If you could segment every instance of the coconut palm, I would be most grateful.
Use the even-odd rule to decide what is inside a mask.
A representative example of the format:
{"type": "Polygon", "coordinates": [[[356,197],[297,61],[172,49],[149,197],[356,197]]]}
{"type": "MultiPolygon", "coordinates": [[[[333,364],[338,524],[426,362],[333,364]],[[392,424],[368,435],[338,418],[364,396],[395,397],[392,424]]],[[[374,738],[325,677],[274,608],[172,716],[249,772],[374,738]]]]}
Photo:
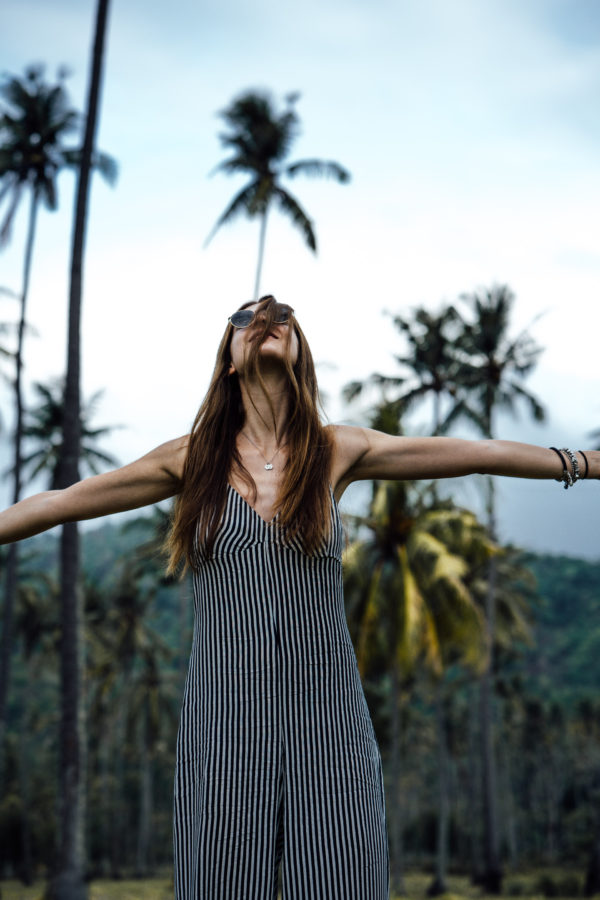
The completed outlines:
{"type": "MultiPolygon", "coordinates": [[[[417,403],[431,395],[433,399],[433,414],[432,433],[437,436],[442,430],[442,401],[445,394],[454,403],[458,365],[455,348],[463,324],[460,314],[452,305],[435,314],[422,307],[415,308],[409,317],[393,316],[394,325],[405,337],[409,348],[408,353],[396,356],[396,360],[409,375],[393,376],[375,373],[365,382],[353,381],[344,388],[345,399],[351,401],[360,395],[367,386],[376,385],[386,393],[387,401],[379,404],[371,426],[387,432],[398,433],[400,418],[417,403]],[[395,399],[390,400],[387,391],[391,388],[395,399]]],[[[436,876],[429,890],[431,895],[445,893],[449,815],[447,773],[447,743],[443,696],[443,678],[438,677],[434,686],[437,734],[439,791],[440,796],[436,861],[436,876]]],[[[435,482],[431,485],[433,502],[438,502],[435,482]]]]}
{"type": "MultiPolygon", "coordinates": [[[[164,576],[164,565],[165,543],[170,527],[172,516],[172,506],[166,509],[157,504],[152,508],[152,514],[129,519],[122,527],[123,532],[140,529],[147,534],[148,539],[136,549],[136,557],[141,558],[157,580],[163,584],[174,585],[175,579],[171,576],[164,576]]],[[[177,587],[179,602],[179,641],[178,664],[180,679],[183,680],[187,664],[190,635],[190,598],[192,594],[191,573],[177,582],[177,587]]]]}
{"type": "MultiPolygon", "coordinates": [[[[81,682],[83,601],[78,583],[79,565],[79,535],[77,523],[73,522],[62,526],[60,556],[61,612],[63,639],[61,658],[61,689],[62,695],[60,784],[61,806],[61,843],[57,869],[49,887],[49,900],[86,900],[87,890],[84,875],[85,794],[84,789],[85,756],[84,723],[81,682]]],[[[97,154],[95,147],[109,0],[97,0],[90,78],[82,149],[77,181],[70,271],[66,377],[62,451],[58,477],[59,488],[65,488],[79,480],[80,431],[80,332],[83,260],[87,221],[90,180],[97,154]]]]}
{"type": "MultiPolygon", "coordinates": [[[[0,334],[2,337],[2,343],[0,343],[0,362],[10,361],[14,360],[15,355],[4,342],[4,336],[9,335],[17,330],[15,324],[4,321],[0,323],[0,334]]],[[[8,288],[0,286],[0,296],[6,296],[15,299],[19,299],[17,295],[8,288]]],[[[4,372],[3,368],[0,368],[0,378],[12,386],[12,378],[4,372]]]]}
{"type": "MultiPolygon", "coordinates": [[[[400,752],[399,725],[400,699],[414,675],[417,665],[422,664],[439,679],[451,660],[482,668],[485,653],[482,613],[465,581],[470,569],[463,556],[451,551],[443,539],[459,531],[463,542],[485,560],[495,549],[472,513],[454,508],[429,508],[405,482],[382,482],[377,484],[369,513],[360,523],[371,531],[371,537],[355,541],[349,546],[344,557],[346,589],[351,605],[348,616],[353,625],[359,671],[363,677],[374,658],[391,671],[392,691],[391,750],[395,801],[400,797],[400,752]]],[[[393,890],[404,893],[402,866],[402,826],[397,816],[392,838],[393,890]]],[[[442,794],[447,791],[444,775],[440,773],[442,794]]],[[[439,850],[443,867],[446,858],[439,850]]]]}
{"type": "MultiPolygon", "coordinates": [[[[64,379],[56,379],[47,385],[38,382],[33,385],[34,391],[38,396],[39,404],[27,412],[22,436],[32,445],[31,451],[22,459],[23,470],[29,470],[26,477],[31,481],[43,472],[48,474],[49,490],[56,490],[58,483],[58,471],[63,437],[62,428],[64,417],[64,379]]],[[[96,391],[82,407],[81,414],[81,453],[82,467],[92,474],[98,474],[103,467],[116,468],[119,460],[97,448],[95,442],[119,426],[90,427],[90,421],[95,413],[97,405],[103,391],[96,391]]]]}
{"type": "Polygon", "coordinates": [[[455,346],[461,332],[462,318],[454,306],[446,306],[438,313],[432,313],[423,307],[416,307],[408,318],[396,314],[391,318],[396,328],[405,336],[409,349],[408,354],[395,356],[401,368],[408,371],[408,376],[397,376],[374,373],[364,382],[354,381],[346,385],[343,392],[346,400],[351,401],[360,395],[368,385],[376,385],[384,389],[392,388],[398,405],[399,415],[408,412],[415,404],[432,395],[434,405],[432,427],[432,434],[437,435],[442,429],[442,400],[445,395],[453,401],[456,394],[456,382],[458,366],[455,350],[455,346]]]}
{"type": "MultiPolygon", "coordinates": [[[[113,876],[118,877],[120,873],[123,832],[122,790],[124,782],[124,751],[128,719],[133,719],[146,729],[142,736],[142,763],[150,767],[159,725],[155,722],[155,711],[147,703],[163,703],[164,691],[158,675],[159,663],[171,658],[172,652],[162,638],[149,624],[149,611],[155,604],[157,581],[148,577],[147,566],[142,558],[129,557],[125,562],[116,588],[111,592],[109,600],[92,594],[91,599],[98,608],[90,610],[96,623],[88,635],[91,664],[90,674],[95,684],[92,699],[92,714],[94,718],[101,717],[104,723],[103,731],[104,753],[112,753],[114,766],[112,816],[110,857],[113,876]],[[142,684],[148,690],[144,699],[142,684]]],[[[147,823],[143,822],[139,859],[147,862],[148,835],[143,833],[147,823]]],[[[150,791],[147,771],[143,776],[141,786],[142,792],[150,791]]],[[[147,792],[144,798],[145,809],[149,809],[147,792]]]]}
{"type": "MultiPolygon", "coordinates": [[[[26,68],[25,77],[6,76],[0,86],[0,203],[7,202],[7,209],[0,225],[0,247],[5,246],[10,239],[13,223],[21,201],[28,190],[30,195],[17,352],[15,388],[16,395],[15,474],[14,503],[20,498],[20,459],[22,428],[22,388],[23,346],[26,308],[38,211],[41,203],[52,212],[58,208],[58,176],[64,168],[77,169],[81,159],[81,149],[64,143],[80,126],[80,116],[71,106],[64,83],[67,72],[60,70],[57,84],[48,84],[44,79],[44,69],[40,65],[26,68]]],[[[109,181],[115,177],[115,162],[105,154],[97,153],[92,163],[109,181]]]]}
{"type": "MultiPolygon", "coordinates": [[[[24,261],[20,316],[16,353],[14,459],[14,478],[13,503],[19,502],[21,491],[21,454],[23,414],[22,389],[23,348],[26,310],[38,210],[41,203],[52,211],[58,207],[57,177],[64,168],[77,168],[81,158],[79,147],[64,143],[79,128],[79,114],[72,108],[64,84],[66,72],[60,71],[55,85],[45,82],[43,66],[34,66],[27,69],[24,77],[6,76],[0,85],[0,203],[7,202],[7,209],[0,225],[0,247],[8,242],[14,220],[22,199],[29,191],[29,212],[24,261]]],[[[6,699],[10,674],[9,657],[18,562],[18,543],[10,545],[6,570],[2,646],[0,657],[0,744],[4,725],[6,699]]],[[[93,164],[109,179],[115,175],[114,161],[99,153],[94,155],[93,164]]]]}
{"type": "MultiPolygon", "coordinates": [[[[545,413],[539,400],[524,387],[522,379],[532,371],[542,350],[525,330],[516,337],[509,337],[510,318],[515,296],[505,284],[462,296],[471,308],[472,320],[465,323],[463,333],[457,346],[461,359],[458,375],[460,393],[446,423],[448,427],[460,417],[465,417],[475,425],[488,440],[495,436],[495,416],[501,408],[515,414],[517,401],[524,403],[536,421],[544,421],[545,413]]],[[[499,842],[496,805],[496,773],[492,727],[492,687],[493,653],[496,612],[496,563],[492,556],[489,566],[486,602],[487,638],[490,660],[481,680],[480,705],[483,765],[484,823],[484,869],[480,879],[485,889],[492,893],[500,893],[503,878],[499,852],[499,842]]],[[[495,489],[493,477],[488,477],[486,507],[488,531],[494,540],[496,532],[495,489]]]]}
{"type": "Polygon", "coordinates": [[[21,837],[23,852],[21,880],[29,886],[34,881],[34,869],[31,824],[37,804],[30,785],[39,736],[35,734],[36,722],[39,718],[39,686],[43,680],[44,670],[50,665],[55,671],[59,638],[56,605],[56,585],[45,571],[27,571],[27,560],[23,560],[23,569],[19,581],[15,614],[15,636],[22,645],[22,653],[26,666],[19,706],[20,710],[19,727],[18,779],[22,805],[21,822],[21,837]]]}
{"type": "MultiPolygon", "coordinates": [[[[22,389],[21,382],[26,305],[38,208],[41,200],[51,209],[57,208],[56,178],[58,171],[71,163],[64,146],[64,140],[77,126],[77,113],[69,108],[67,95],[62,83],[64,73],[60,74],[58,85],[50,86],[43,81],[43,68],[30,66],[23,79],[6,76],[0,86],[0,202],[8,201],[8,207],[0,226],[0,248],[8,242],[16,212],[26,189],[30,189],[30,202],[16,358],[15,394],[16,422],[14,438],[14,478],[13,503],[21,498],[22,389]]],[[[12,544],[8,554],[4,603],[2,647],[0,658],[0,746],[4,727],[6,700],[10,675],[10,648],[12,639],[14,602],[17,582],[18,544],[12,544]]]]}
{"type": "Polygon", "coordinates": [[[461,386],[460,396],[447,422],[448,426],[461,417],[467,418],[488,438],[494,437],[497,412],[504,410],[515,415],[518,401],[525,405],[536,422],[545,421],[545,411],[541,403],[523,384],[523,379],[534,369],[542,350],[525,329],[515,337],[509,336],[510,318],[516,297],[507,285],[496,285],[461,297],[469,305],[472,319],[464,322],[463,330],[457,345],[461,365],[456,380],[461,386]]]}
{"type": "Polygon", "coordinates": [[[249,218],[260,217],[259,251],[254,293],[254,297],[258,298],[266,232],[267,214],[272,204],[276,205],[302,233],[308,247],[316,253],[316,239],[312,222],[298,201],[282,184],[283,177],[294,178],[301,173],[310,176],[331,176],[341,183],[349,182],[349,172],[336,162],[310,158],[292,163],[286,162],[291,146],[299,133],[299,119],[294,107],[300,96],[297,92],[285,96],[285,108],[280,113],[276,108],[274,100],[269,93],[249,91],[240,95],[220,114],[229,130],[219,136],[223,146],[232,151],[232,155],[217,166],[212,172],[239,173],[250,176],[250,182],[239,191],[219,219],[207,240],[206,245],[218,229],[241,213],[245,213],[249,218]]]}
{"type": "Polygon", "coordinates": [[[152,867],[151,856],[152,819],[153,815],[153,771],[158,742],[165,731],[165,726],[175,727],[177,722],[176,690],[173,673],[166,672],[161,660],[169,660],[172,654],[156,634],[156,640],[144,649],[141,655],[141,664],[132,681],[129,708],[129,727],[132,732],[137,730],[140,754],[140,791],[139,818],[136,855],[136,877],[147,877],[152,867]]]}

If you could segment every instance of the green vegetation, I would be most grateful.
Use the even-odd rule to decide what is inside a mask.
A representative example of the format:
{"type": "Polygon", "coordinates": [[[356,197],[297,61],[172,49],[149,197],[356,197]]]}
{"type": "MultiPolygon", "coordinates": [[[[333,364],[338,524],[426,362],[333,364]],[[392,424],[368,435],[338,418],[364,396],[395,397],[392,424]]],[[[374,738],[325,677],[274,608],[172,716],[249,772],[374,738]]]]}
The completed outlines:
{"type": "MultiPolygon", "coordinates": [[[[582,897],[582,879],[567,868],[550,869],[525,871],[507,875],[505,891],[497,900],[507,900],[517,897],[527,900],[550,897],[560,900],[582,897]]],[[[90,883],[90,900],[170,900],[173,896],[173,882],[167,877],[139,880],[97,880],[90,883]]],[[[440,897],[444,900],[478,900],[484,896],[480,888],[474,885],[465,877],[449,874],[448,879],[448,892],[440,897]]],[[[2,900],[42,900],[44,887],[42,881],[27,888],[15,881],[2,882],[2,900]]],[[[408,871],[405,876],[406,894],[396,894],[391,900],[421,900],[427,897],[428,876],[418,872],[408,871]]]]}
{"type": "MultiPolygon", "coordinates": [[[[91,876],[158,871],[171,865],[172,785],[177,722],[191,637],[192,603],[190,584],[161,583],[161,564],[150,537],[164,526],[164,514],[156,514],[119,527],[107,523],[82,535],[86,609],[86,701],[88,716],[88,856],[91,876]],[[148,772],[153,791],[150,812],[147,805],[148,772]],[[150,817],[151,829],[144,832],[143,808],[150,817]],[[149,716],[154,708],[162,711],[156,720],[149,716]]],[[[582,881],[590,852],[594,789],[600,758],[600,707],[591,687],[600,682],[600,655],[592,652],[600,591],[600,563],[516,553],[508,562],[519,578],[507,583],[501,567],[494,690],[498,710],[496,743],[501,788],[500,829],[508,872],[535,863],[542,876],[561,866],[582,881]],[[530,622],[533,644],[507,636],[522,615],[530,622]],[[527,572],[540,573],[537,591],[528,583],[527,572]],[[503,606],[504,584],[516,595],[503,606]],[[518,597],[517,620],[507,618],[518,597]]],[[[459,646],[445,651],[445,674],[437,689],[420,654],[401,679],[401,703],[395,704],[391,670],[382,657],[383,637],[367,627],[352,565],[347,572],[347,615],[355,647],[363,662],[365,690],[383,758],[388,820],[392,828],[401,807],[404,858],[408,869],[434,870],[438,808],[438,701],[442,709],[447,752],[449,813],[449,891],[464,896],[473,896],[451,876],[453,865],[470,870],[472,851],[481,839],[479,806],[481,802],[473,676],[457,662],[459,646]],[[393,751],[392,721],[398,707],[398,751],[393,751]]],[[[23,829],[29,836],[34,871],[52,864],[55,848],[57,780],[57,772],[58,638],[56,536],[44,534],[25,542],[13,654],[14,683],[8,715],[6,787],[0,807],[0,871],[7,876],[23,869],[23,829]]],[[[507,875],[505,893],[517,894],[528,881],[507,875]]],[[[424,516],[421,527],[437,528],[437,521],[424,516]]],[[[411,878],[405,877],[407,895],[414,897],[411,878]]],[[[476,598],[481,588],[474,581],[470,588],[476,598]]]]}

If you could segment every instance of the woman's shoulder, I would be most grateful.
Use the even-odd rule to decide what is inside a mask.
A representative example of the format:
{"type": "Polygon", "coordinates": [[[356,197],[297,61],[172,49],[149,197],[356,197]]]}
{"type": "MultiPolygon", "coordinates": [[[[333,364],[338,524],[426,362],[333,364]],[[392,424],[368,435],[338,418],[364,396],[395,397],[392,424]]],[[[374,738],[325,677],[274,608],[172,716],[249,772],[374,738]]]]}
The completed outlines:
{"type": "Polygon", "coordinates": [[[332,424],[325,427],[331,437],[333,445],[332,474],[332,482],[335,487],[341,486],[350,470],[369,448],[368,429],[358,426],[338,424],[332,424]]]}
{"type": "Polygon", "coordinates": [[[162,468],[169,472],[179,482],[182,480],[184,467],[188,451],[190,435],[186,434],[177,438],[167,441],[157,447],[152,453],[160,457],[160,461],[162,468]]]}
{"type": "Polygon", "coordinates": [[[324,427],[331,437],[336,449],[341,452],[363,452],[367,448],[369,443],[368,438],[369,429],[360,426],[356,426],[341,424],[330,424],[324,427]]]}

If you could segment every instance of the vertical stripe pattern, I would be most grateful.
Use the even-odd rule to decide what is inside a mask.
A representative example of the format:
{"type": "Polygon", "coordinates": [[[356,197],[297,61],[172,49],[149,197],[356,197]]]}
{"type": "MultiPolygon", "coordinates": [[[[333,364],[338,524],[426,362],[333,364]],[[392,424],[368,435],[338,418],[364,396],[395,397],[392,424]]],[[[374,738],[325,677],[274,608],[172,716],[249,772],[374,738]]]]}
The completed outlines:
{"type": "Polygon", "coordinates": [[[281,864],[282,900],[389,900],[389,859],[381,757],[362,687],[345,615],[341,561],[343,533],[338,507],[332,495],[330,535],[315,556],[306,555],[297,541],[287,540],[276,519],[267,524],[233,487],[229,486],[226,507],[211,559],[205,559],[199,546],[194,581],[194,633],[177,742],[174,805],[175,892],[177,900],[277,900],[278,871],[281,864]]]}

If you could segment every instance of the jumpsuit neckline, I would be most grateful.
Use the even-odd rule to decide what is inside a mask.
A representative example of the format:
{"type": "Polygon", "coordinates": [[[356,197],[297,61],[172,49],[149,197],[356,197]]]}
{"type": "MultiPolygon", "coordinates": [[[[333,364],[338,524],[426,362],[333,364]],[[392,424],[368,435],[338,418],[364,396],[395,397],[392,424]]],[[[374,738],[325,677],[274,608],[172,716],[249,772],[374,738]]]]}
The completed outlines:
{"type": "MultiPolygon", "coordinates": [[[[227,486],[232,492],[238,496],[241,500],[262,523],[266,526],[274,524],[279,516],[279,510],[271,520],[264,519],[249,503],[236,488],[233,487],[230,482],[227,482],[227,486]]],[[[339,510],[338,504],[335,497],[331,484],[329,484],[330,493],[335,508],[339,510]]]]}

